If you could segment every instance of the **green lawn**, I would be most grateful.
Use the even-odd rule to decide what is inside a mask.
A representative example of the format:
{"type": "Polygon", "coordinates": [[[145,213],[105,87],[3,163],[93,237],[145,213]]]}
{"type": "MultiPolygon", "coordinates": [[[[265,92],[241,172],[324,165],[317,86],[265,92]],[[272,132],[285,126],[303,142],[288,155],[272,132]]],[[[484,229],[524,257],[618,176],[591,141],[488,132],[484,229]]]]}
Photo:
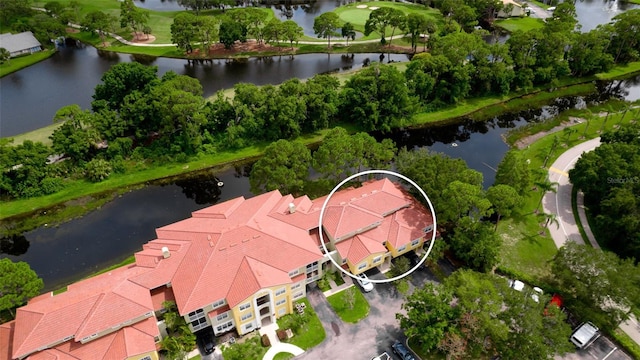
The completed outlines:
{"type": "Polygon", "coordinates": [[[350,323],[356,323],[368,315],[370,307],[363,294],[354,287],[352,287],[355,297],[355,301],[352,309],[349,309],[345,299],[348,290],[344,290],[339,293],[329,296],[327,300],[334,310],[343,321],[350,323]]]}
{"type": "Polygon", "coordinates": [[[55,130],[64,123],[61,122],[54,124],[25,133],[17,135],[13,137],[13,145],[17,145],[21,144],[26,140],[30,140],[34,142],[41,142],[47,145],[51,145],[52,143],[50,136],[55,130]]]}
{"type": "Polygon", "coordinates": [[[17,71],[39,62],[52,56],[55,52],[55,50],[49,49],[29,55],[13,58],[3,64],[0,64],[0,77],[3,77],[9,74],[17,71]]]}
{"type": "Polygon", "coordinates": [[[510,32],[513,32],[517,30],[528,31],[542,28],[544,25],[543,19],[528,17],[511,18],[502,20],[498,20],[494,22],[495,25],[504,29],[510,32]]]}
{"type": "MultiPolygon", "coordinates": [[[[306,303],[305,314],[309,317],[309,321],[305,324],[302,327],[292,338],[286,341],[305,350],[309,349],[321,343],[325,339],[326,335],[321,322],[314,310],[306,298],[297,302],[298,303],[306,303]]],[[[284,330],[292,328],[292,323],[294,320],[294,315],[286,315],[277,320],[278,327],[284,330]]],[[[284,355],[291,355],[289,354],[283,354],[278,358],[289,358],[284,355]]]]}
{"type": "Polygon", "coordinates": [[[619,78],[622,76],[627,76],[630,74],[640,72],[640,61],[636,62],[631,62],[625,65],[618,65],[609,71],[604,73],[596,74],[596,77],[601,80],[610,80],[619,78]]]}

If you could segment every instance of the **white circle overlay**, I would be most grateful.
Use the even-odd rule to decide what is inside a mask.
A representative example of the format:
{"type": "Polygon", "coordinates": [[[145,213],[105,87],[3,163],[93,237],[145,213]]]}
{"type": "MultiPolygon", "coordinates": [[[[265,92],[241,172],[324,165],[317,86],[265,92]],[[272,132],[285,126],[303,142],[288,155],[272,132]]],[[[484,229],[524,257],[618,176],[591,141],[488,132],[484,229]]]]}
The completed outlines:
{"type": "MultiPolygon", "coordinates": [[[[366,170],[352,175],[340,182],[329,194],[323,204],[320,212],[319,221],[319,236],[322,247],[326,254],[330,254],[326,246],[324,239],[322,228],[324,213],[329,202],[334,193],[350,180],[363,175],[376,174],[384,174],[394,176],[402,179],[406,181],[414,187],[419,190],[420,194],[425,198],[429,206],[432,216],[433,221],[432,238],[426,253],[418,263],[412,268],[406,272],[395,277],[381,280],[373,279],[369,279],[369,282],[378,284],[381,283],[389,283],[403,278],[409,275],[418,269],[422,265],[429,255],[435,242],[436,234],[436,215],[432,203],[422,188],[417,185],[413,180],[401,174],[392,171],[379,169],[375,169],[371,170],[366,170]]],[[[357,276],[346,270],[330,256],[328,256],[331,262],[343,273],[355,280],[359,280],[357,276]]]]}

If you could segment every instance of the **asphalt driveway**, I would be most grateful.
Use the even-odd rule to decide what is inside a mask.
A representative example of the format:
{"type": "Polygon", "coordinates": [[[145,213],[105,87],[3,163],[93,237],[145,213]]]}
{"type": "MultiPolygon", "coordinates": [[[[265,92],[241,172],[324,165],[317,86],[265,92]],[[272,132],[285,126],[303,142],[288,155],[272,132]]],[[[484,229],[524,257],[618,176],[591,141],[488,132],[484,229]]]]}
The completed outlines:
{"type": "MultiPolygon", "coordinates": [[[[395,340],[404,341],[406,338],[399,327],[399,323],[394,315],[402,310],[403,296],[399,294],[393,284],[375,284],[374,290],[364,295],[370,305],[370,313],[366,318],[355,324],[344,323],[335,313],[320,290],[316,289],[311,290],[307,293],[307,297],[322,322],[327,336],[324,342],[295,358],[312,360],[323,359],[369,359],[385,351],[391,354],[391,346],[395,340]]],[[[435,281],[435,277],[424,267],[412,274],[411,287],[421,286],[427,281],[435,281]]],[[[384,275],[373,271],[366,274],[373,279],[383,279],[384,275]]],[[[356,287],[358,291],[362,290],[356,287]]]]}

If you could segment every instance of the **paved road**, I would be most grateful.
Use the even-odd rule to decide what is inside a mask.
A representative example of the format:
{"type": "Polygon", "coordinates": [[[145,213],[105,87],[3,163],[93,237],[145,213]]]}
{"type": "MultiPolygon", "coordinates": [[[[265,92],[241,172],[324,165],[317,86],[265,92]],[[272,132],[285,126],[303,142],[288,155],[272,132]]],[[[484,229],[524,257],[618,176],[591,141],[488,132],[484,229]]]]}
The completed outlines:
{"type": "Polygon", "coordinates": [[[531,17],[545,19],[549,17],[551,17],[552,13],[544,8],[541,7],[533,3],[527,3],[528,7],[532,9],[530,16],[531,17]]]}
{"type": "MultiPolygon", "coordinates": [[[[585,142],[569,149],[560,156],[550,167],[548,177],[551,182],[558,183],[556,193],[550,192],[546,193],[543,199],[543,208],[545,213],[551,214],[555,214],[558,221],[558,226],[550,225],[549,230],[555,243],[558,248],[564,245],[567,240],[570,240],[580,244],[585,244],[583,240],[576,223],[572,208],[571,201],[572,186],[569,181],[568,175],[568,171],[573,168],[576,162],[584,152],[590,151],[596,148],[600,143],[600,138],[596,138],[585,142]]],[[[585,231],[588,226],[583,224],[585,231]]],[[[595,246],[598,247],[597,243],[594,239],[595,246]]]]}

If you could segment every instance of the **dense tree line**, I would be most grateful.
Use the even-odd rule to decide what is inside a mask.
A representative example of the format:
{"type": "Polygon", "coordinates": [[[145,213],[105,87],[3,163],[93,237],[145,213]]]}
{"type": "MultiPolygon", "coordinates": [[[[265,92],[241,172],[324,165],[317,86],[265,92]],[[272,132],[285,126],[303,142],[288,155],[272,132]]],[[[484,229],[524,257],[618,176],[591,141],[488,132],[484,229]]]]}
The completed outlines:
{"type": "Polygon", "coordinates": [[[488,358],[498,355],[505,358],[551,359],[557,354],[561,355],[574,350],[568,339],[572,329],[565,320],[567,316],[554,305],[545,310],[546,295],[537,303],[529,296],[509,288],[506,279],[487,274],[482,274],[467,270],[457,270],[440,285],[429,284],[408,296],[403,306],[405,313],[396,315],[407,337],[424,352],[431,352],[437,350],[447,355],[447,359],[469,359],[488,358]]]}
{"type": "Polygon", "coordinates": [[[597,237],[605,246],[624,258],[633,257],[637,263],[640,259],[640,126],[636,123],[624,125],[617,129],[602,135],[602,144],[593,151],[583,154],[569,174],[571,182],[585,193],[585,202],[594,220],[592,224],[597,237]]]}

